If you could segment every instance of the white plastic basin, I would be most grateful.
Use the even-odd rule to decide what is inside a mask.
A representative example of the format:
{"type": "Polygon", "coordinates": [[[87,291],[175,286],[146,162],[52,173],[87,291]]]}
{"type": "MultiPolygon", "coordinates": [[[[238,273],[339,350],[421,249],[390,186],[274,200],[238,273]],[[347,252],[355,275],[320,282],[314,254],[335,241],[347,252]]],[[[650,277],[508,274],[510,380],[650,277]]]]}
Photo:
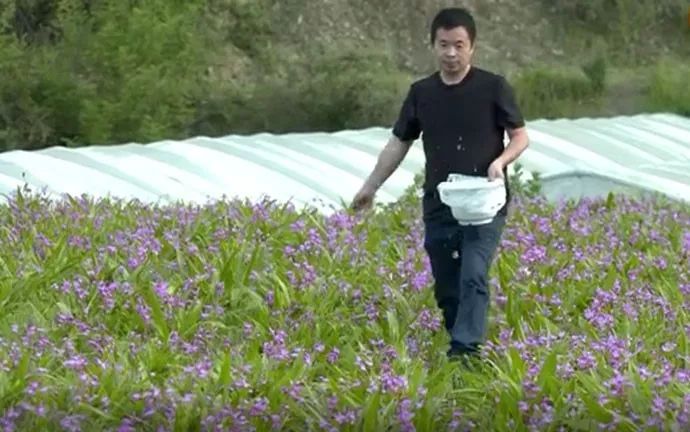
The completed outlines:
{"type": "Polygon", "coordinates": [[[503,179],[498,179],[491,181],[486,177],[472,176],[457,174],[450,174],[445,182],[440,183],[437,188],[442,202],[451,208],[452,215],[460,225],[478,225],[490,223],[499,210],[506,202],[506,191],[503,179]]]}

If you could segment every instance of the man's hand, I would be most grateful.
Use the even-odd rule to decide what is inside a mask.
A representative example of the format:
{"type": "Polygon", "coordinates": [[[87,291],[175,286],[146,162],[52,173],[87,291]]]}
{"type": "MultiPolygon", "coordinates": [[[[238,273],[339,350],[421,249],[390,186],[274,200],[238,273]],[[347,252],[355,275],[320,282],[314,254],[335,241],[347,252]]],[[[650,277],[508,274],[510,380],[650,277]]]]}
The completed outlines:
{"type": "Polygon", "coordinates": [[[391,136],[388,142],[379,155],[374,169],[354,198],[351,207],[355,210],[359,210],[371,207],[376,192],[397,168],[405,157],[412,143],[400,141],[396,136],[391,136]]]}
{"type": "Polygon", "coordinates": [[[508,145],[503,152],[497,159],[493,161],[488,170],[488,175],[490,182],[499,178],[504,179],[503,170],[520,156],[529,145],[529,138],[525,127],[514,129],[510,129],[507,131],[510,139],[508,145]]]}
{"type": "Polygon", "coordinates": [[[497,179],[504,179],[503,168],[504,170],[504,165],[501,159],[498,158],[492,162],[488,169],[488,175],[489,181],[493,181],[497,179]]]}
{"type": "Polygon", "coordinates": [[[352,202],[351,206],[353,210],[358,211],[371,208],[372,206],[376,191],[372,188],[365,184],[357,193],[354,198],[352,202]]]}

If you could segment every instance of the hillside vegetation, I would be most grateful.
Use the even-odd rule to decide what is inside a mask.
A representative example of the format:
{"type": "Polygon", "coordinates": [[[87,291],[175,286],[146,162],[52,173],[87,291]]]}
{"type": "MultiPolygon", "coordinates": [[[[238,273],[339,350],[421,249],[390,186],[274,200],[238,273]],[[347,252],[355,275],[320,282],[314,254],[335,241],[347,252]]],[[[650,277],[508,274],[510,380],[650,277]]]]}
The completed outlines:
{"type": "MultiPolygon", "coordinates": [[[[259,0],[156,0],[142,1],[88,0],[37,0],[18,2],[3,0],[0,6],[0,149],[35,149],[53,145],[73,146],[184,138],[192,135],[323,130],[391,125],[410,80],[430,72],[434,66],[428,45],[428,23],[439,7],[457,3],[446,1],[337,0],[326,2],[259,0]]],[[[690,115],[690,37],[686,0],[518,0],[469,0],[463,3],[475,12],[479,27],[477,63],[509,76],[528,118],[625,114],[658,110],[690,115]]]]}

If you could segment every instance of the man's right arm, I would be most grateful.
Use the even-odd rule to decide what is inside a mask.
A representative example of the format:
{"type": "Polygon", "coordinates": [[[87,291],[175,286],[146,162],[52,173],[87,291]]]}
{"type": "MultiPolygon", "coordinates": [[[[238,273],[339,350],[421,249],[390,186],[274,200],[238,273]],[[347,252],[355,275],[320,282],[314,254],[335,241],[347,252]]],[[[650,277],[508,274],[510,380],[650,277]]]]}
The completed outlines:
{"type": "Polygon", "coordinates": [[[365,185],[372,188],[371,190],[377,191],[381,186],[392,174],[398,167],[408,152],[414,140],[420,136],[421,132],[420,124],[417,115],[417,99],[415,86],[413,84],[409,89],[406,97],[400,109],[396,123],[393,127],[392,134],[388,142],[380,154],[376,165],[373,171],[367,180],[365,185]]]}
{"type": "Polygon", "coordinates": [[[365,182],[365,186],[368,190],[377,191],[399,166],[407,154],[412,144],[412,141],[402,141],[395,135],[391,135],[391,137],[379,155],[374,169],[365,182]]]}
{"type": "Polygon", "coordinates": [[[398,118],[393,128],[391,137],[379,155],[375,167],[356,195],[353,204],[355,208],[368,207],[377,191],[399,166],[409,151],[412,144],[421,134],[421,130],[417,114],[414,86],[411,87],[400,110],[398,118]]]}

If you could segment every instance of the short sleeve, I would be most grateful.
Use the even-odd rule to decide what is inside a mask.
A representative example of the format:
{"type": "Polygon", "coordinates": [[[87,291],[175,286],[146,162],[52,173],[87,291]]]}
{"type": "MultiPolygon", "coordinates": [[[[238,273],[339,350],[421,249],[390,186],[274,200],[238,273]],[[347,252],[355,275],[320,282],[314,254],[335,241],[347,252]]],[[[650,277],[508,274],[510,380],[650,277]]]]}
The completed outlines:
{"type": "Polygon", "coordinates": [[[399,114],[392,131],[394,135],[398,137],[402,141],[412,141],[418,139],[421,134],[420,124],[417,113],[415,90],[415,86],[410,86],[408,93],[399,112],[399,114]]]}
{"type": "Polygon", "coordinates": [[[497,121],[500,127],[504,129],[514,129],[522,127],[525,125],[525,121],[517,103],[514,91],[512,87],[504,77],[499,77],[497,85],[497,91],[495,100],[497,112],[497,121]]]}

